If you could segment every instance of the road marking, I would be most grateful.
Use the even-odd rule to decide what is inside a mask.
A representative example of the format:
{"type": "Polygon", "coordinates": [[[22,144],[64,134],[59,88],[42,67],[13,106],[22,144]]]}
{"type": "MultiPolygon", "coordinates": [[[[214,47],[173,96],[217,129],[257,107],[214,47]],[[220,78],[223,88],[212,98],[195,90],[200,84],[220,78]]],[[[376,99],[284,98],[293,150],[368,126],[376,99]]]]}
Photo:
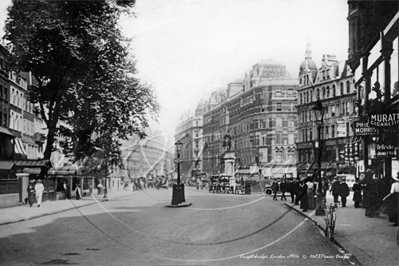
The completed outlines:
{"type": "MultiPolygon", "coordinates": [[[[236,258],[240,258],[241,256],[250,254],[261,250],[271,246],[284,239],[290,235],[303,225],[310,218],[305,218],[304,220],[291,230],[279,238],[259,248],[249,251],[235,255],[227,257],[212,259],[203,259],[199,260],[181,259],[171,258],[149,253],[144,253],[157,258],[173,261],[186,262],[213,262],[232,259],[236,258]]],[[[121,221],[116,217],[109,212],[97,199],[93,197],[100,207],[114,219],[123,225],[132,230],[145,236],[157,239],[163,241],[169,242],[177,244],[188,244],[186,243],[180,243],[166,240],[158,238],[154,236],[149,235],[135,229],[121,221]]],[[[98,228],[102,232],[109,237],[118,243],[128,248],[135,250],[135,249],[123,243],[109,235],[105,232],[98,228]]],[[[315,212],[313,211],[310,215],[311,215],[315,212]]],[[[263,199],[261,198],[255,201],[263,199]]],[[[82,213],[83,217],[85,215],[82,213]]],[[[246,205],[249,203],[245,204],[246,205]]]]}
{"type": "Polygon", "coordinates": [[[185,208],[188,210],[203,210],[207,211],[212,210],[210,211],[217,210],[223,210],[237,208],[249,205],[261,200],[265,198],[262,197],[260,198],[250,202],[238,205],[228,207],[214,208],[185,208]]]}

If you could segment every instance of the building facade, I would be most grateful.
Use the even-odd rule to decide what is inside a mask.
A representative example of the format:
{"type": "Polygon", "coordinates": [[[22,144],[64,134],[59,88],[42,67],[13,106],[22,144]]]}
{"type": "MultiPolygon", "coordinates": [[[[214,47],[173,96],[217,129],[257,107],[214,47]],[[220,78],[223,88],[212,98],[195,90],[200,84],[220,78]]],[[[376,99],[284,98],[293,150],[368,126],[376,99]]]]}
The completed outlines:
{"type": "Polygon", "coordinates": [[[305,59],[301,65],[299,71],[298,104],[297,102],[298,120],[298,139],[297,143],[298,155],[298,177],[305,178],[318,173],[319,161],[322,173],[322,177],[331,178],[337,174],[344,173],[348,173],[355,174],[355,165],[346,158],[348,154],[348,148],[358,144],[358,140],[354,136],[352,125],[357,116],[356,109],[356,105],[357,93],[354,86],[352,71],[344,61],[340,62],[332,55],[324,55],[319,69],[313,61],[309,44],[305,54],[305,59]],[[320,101],[324,109],[324,116],[320,127],[317,126],[316,118],[313,110],[318,100],[320,101]]]}
{"type": "Polygon", "coordinates": [[[187,181],[192,181],[196,180],[197,176],[202,173],[203,169],[203,117],[205,103],[204,101],[200,101],[195,110],[194,115],[189,112],[184,113],[180,118],[180,122],[175,129],[175,141],[180,140],[183,144],[183,146],[180,155],[180,168],[181,178],[182,182],[187,181]]]}
{"type": "Polygon", "coordinates": [[[229,136],[231,143],[230,151],[234,151],[236,159],[236,171],[250,168],[254,172],[261,170],[263,176],[281,177],[286,173],[296,177],[296,124],[297,118],[295,106],[297,97],[297,79],[292,79],[290,75],[286,70],[286,66],[270,60],[261,60],[246,73],[243,80],[230,83],[226,91],[212,94],[204,113],[204,171],[214,174],[222,171],[220,159],[226,150],[223,144],[224,137],[229,136]]]}
{"type": "Polygon", "coordinates": [[[168,177],[174,166],[172,156],[172,151],[173,145],[168,137],[158,132],[152,132],[148,130],[146,138],[141,140],[136,135],[127,141],[121,141],[122,145],[121,147],[123,164],[123,168],[112,168],[111,172],[112,172],[111,176],[117,176],[123,179],[144,177],[147,178],[152,179],[158,176],[164,176],[168,177]]]}
{"type": "Polygon", "coordinates": [[[358,92],[357,96],[360,110],[358,120],[364,124],[362,128],[373,132],[369,134],[359,134],[361,141],[361,150],[359,163],[363,172],[370,167],[377,176],[384,177],[388,184],[393,174],[399,171],[398,153],[399,134],[398,119],[394,119],[388,123],[380,123],[372,118],[390,114],[398,114],[399,100],[398,84],[399,68],[399,43],[398,39],[399,17],[399,6],[397,1],[357,0],[348,0],[349,42],[349,56],[347,61],[355,75],[355,85],[358,92]]]}

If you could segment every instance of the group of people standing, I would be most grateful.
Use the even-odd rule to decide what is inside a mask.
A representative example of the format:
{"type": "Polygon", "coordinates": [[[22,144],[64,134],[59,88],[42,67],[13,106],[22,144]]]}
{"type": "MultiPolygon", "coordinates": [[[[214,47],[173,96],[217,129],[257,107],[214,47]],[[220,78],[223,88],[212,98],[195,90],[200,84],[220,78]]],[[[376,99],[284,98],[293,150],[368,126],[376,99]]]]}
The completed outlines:
{"type": "Polygon", "coordinates": [[[399,173],[398,171],[396,177],[392,177],[393,181],[387,184],[386,180],[376,178],[372,178],[374,174],[372,170],[368,169],[365,174],[364,179],[360,183],[361,188],[363,191],[362,204],[365,209],[365,216],[370,218],[379,217],[382,210],[388,214],[389,222],[393,223],[394,226],[398,226],[399,222],[398,212],[399,208],[398,204],[399,200],[399,173]]]}
{"type": "MultiPolygon", "coordinates": [[[[316,195],[316,191],[317,185],[313,177],[311,177],[302,180],[298,179],[294,179],[288,182],[283,179],[281,183],[276,182],[278,181],[273,181],[271,187],[273,194],[273,200],[277,200],[277,192],[281,190],[281,200],[286,200],[285,193],[289,193],[291,198],[291,203],[294,203],[296,205],[300,205],[300,208],[305,212],[310,209],[316,209],[316,201],[315,199],[316,195]]],[[[326,187],[323,181],[322,186],[322,193],[325,193],[326,190],[328,190],[328,186],[326,187]]]]}
{"type": "MultiPolygon", "coordinates": [[[[365,173],[364,179],[356,181],[352,188],[353,192],[353,199],[355,208],[365,207],[365,216],[371,218],[380,216],[381,210],[388,214],[389,220],[394,226],[398,226],[399,222],[399,171],[393,179],[391,183],[384,179],[373,178],[374,174],[372,170],[368,169],[365,173]]],[[[331,184],[323,179],[321,181],[321,186],[320,190],[316,189],[318,185],[313,177],[309,177],[301,180],[298,178],[288,182],[284,180],[279,184],[276,180],[272,184],[273,200],[277,200],[277,192],[281,190],[281,200],[286,200],[285,193],[288,192],[291,196],[291,203],[299,205],[303,212],[316,209],[316,196],[319,192],[325,198],[329,190],[332,195],[335,204],[340,200],[343,208],[347,206],[347,198],[350,194],[350,189],[344,178],[339,178],[333,181],[331,184]]]]}
{"type": "Polygon", "coordinates": [[[40,207],[42,202],[42,198],[44,190],[44,186],[41,180],[39,178],[37,181],[33,180],[30,180],[27,188],[28,196],[29,197],[25,200],[28,205],[28,202],[31,208],[34,204],[35,198],[38,206],[39,207],[40,207]]]}

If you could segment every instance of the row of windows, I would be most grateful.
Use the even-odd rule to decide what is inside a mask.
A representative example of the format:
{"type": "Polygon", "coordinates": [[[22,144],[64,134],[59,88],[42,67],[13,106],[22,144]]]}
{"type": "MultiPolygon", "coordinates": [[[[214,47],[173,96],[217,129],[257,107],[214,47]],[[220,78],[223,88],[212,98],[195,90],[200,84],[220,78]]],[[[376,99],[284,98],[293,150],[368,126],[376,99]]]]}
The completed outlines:
{"type": "Polygon", "coordinates": [[[322,87],[321,89],[319,88],[316,89],[315,94],[313,88],[305,92],[301,92],[299,95],[299,104],[304,104],[316,101],[318,99],[327,99],[333,97],[340,96],[354,92],[351,89],[350,83],[348,80],[346,83],[346,93],[345,91],[343,82],[340,83],[340,87],[338,92],[335,85],[332,85],[332,87],[330,90],[330,86],[322,87]]]}
{"type": "MultiPolygon", "coordinates": [[[[332,125],[327,125],[323,127],[321,127],[321,129],[320,133],[321,139],[326,139],[338,137],[338,125],[334,124],[330,124],[332,125]]],[[[300,141],[301,142],[313,141],[316,140],[317,136],[317,131],[314,132],[313,128],[306,128],[301,130],[300,141]]],[[[345,125],[345,136],[341,137],[345,137],[353,135],[353,132],[349,122],[348,121],[345,125]]]]}
{"type": "MultiPolygon", "coordinates": [[[[354,113],[356,110],[355,111],[356,106],[355,101],[347,101],[327,106],[326,105],[325,110],[324,117],[325,119],[329,118],[338,117],[341,115],[346,115],[354,113]]],[[[303,111],[299,112],[299,121],[303,123],[307,122],[314,121],[314,115],[312,110],[305,110],[307,111],[303,111]]]]}

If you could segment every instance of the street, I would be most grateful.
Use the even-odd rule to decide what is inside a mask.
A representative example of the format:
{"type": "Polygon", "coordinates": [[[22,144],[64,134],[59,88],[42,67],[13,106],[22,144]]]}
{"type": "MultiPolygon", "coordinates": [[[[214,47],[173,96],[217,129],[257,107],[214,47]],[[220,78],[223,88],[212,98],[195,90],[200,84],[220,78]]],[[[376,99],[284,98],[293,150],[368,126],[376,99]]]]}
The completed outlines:
{"type": "Polygon", "coordinates": [[[186,187],[186,201],[193,204],[188,208],[165,208],[170,202],[172,190],[161,190],[149,189],[134,192],[127,196],[107,201],[100,201],[95,204],[60,213],[26,221],[1,226],[0,235],[0,265],[224,265],[350,265],[349,261],[343,257],[335,246],[321,235],[318,228],[301,216],[292,211],[283,204],[290,201],[274,201],[269,197],[263,197],[259,194],[249,195],[216,194],[210,193],[206,190],[197,190],[192,187],[186,187]]]}

